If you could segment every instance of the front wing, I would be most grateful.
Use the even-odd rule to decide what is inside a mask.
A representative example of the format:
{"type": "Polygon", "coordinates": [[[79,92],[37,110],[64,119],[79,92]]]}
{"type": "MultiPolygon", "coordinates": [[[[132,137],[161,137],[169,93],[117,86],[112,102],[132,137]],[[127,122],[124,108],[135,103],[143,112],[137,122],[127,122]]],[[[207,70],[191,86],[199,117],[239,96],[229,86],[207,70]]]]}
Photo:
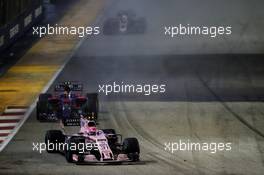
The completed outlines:
{"type": "Polygon", "coordinates": [[[113,160],[100,160],[102,161],[97,160],[94,158],[93,157],[93,156],[89,158],[89,156],[88,155],[88,159],[83,159],[83,161],[78,161],[78,155],[73,155],[73,159],[74,163],[76,163],[78,165],[127,165],[138,164],[142,164],[142,162],[138,160],[137,161],[133,161],[133,160],[127,158],[127,156],[123,154],[118,154],[121,156],[117,156],[120,158],[113,160]]]}
{"type": "Polygon", "coordinates": [[[107,161],[91,161],[79,162],[75,162],[77,166],[78,165],[136,165],[143,164],[145,163],[140,161],[124,160],[109,160],[107,161]]]}

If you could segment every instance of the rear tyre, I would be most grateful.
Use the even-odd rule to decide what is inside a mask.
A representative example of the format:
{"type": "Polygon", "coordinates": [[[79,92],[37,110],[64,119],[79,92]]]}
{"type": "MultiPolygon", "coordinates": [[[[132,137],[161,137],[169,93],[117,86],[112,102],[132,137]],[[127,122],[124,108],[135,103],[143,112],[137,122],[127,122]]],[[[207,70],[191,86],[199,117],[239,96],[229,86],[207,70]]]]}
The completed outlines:
{"type": "Polygon", "coordinates": [[[48,111],[48,99],[52,97],[52,95],[47,93],[43,93],[45,94],[40,94],[39,97],[39,99],[37,103],[36,110],[36,114],[37,120],[42,121],[44,120],[41,115],[42,114],[47,113],[48,111]]]}
{"type": "Polygon", "coordinates": [[[128,158],[133,161],[139,161],[139,156],[140,152],[139,143],[137,139],[135,138],[126,138],[125,140],[124,138],[123,145],[123,151],[126,155],[127,153],[128,158]]]}
{"type": "Polygon", "coordinates": [[[65,142],[65,137],[63,133],[59,130],[49,130],[48,132],[47,130],[45,137],[46,151],[49,153],[55,153],[61,151],[61,148],[59,148],[59,144],[65,142]]]}
{"type": "Polygon", "coordinates": [[[39,101],[47,101],[49,100],[47,99],[52,97],[52,95],[48,93],[42,93],[44,94],[40,94],[39,97],[39,101]]]}
{"type": "Polygon", "coordinates": [[[93,119],[97,120],[98,116],[99,106],[98,94],[96,93],[88,93],[87,96],[87,105],[85,111],[87,113],[90,115],[92,115],[93,112],[95,118],[93,119]]]}
{"type": "Polygon", "coordinates": [[[145,18],[140,18],[136,21],[135,25],[135,29],[136,33],[143,34],[147,31],[146,30],[147,23],[145,18]]]}
{"type": "Polygon", "coordinates": [[[114,18],[109,18],[111,19],[106,20],[103,26],[103,34],[106,35],[111,35],[118,34],[119,32],[119,23],[118,19],[114,18]]]}

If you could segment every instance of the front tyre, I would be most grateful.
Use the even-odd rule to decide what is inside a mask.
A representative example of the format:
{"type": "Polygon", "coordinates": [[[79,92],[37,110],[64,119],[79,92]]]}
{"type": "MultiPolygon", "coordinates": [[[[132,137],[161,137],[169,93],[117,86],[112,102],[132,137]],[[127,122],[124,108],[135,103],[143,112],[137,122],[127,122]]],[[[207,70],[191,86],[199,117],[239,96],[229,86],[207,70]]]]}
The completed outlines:
{"type": "Polygon", "coordinates": [[[122,149],[125,154],[127,154],[128,158],[133,161],[139,161],[140,149],[138,140],[135,138],[126,138],[126,140],[125,138],[123,142],[123,146],[122,148],[124,149],[122,149]]]}
{"type": "MultiPolygon", "coordinates": [[[[83,156],[82,155],[85,150],[80,150],[78,149],[80,148],[84,148],[82,149],[86,148],[84,147],[85,143],[85,138],[80,136],[73,136],[66,141],[67,145],[68,145],[66,150],[65,151],[65,157],[67,161],[67,162],[71,163],[75,160],[73,160],[73,155],[75,154],[79,156],[83,156]],[[72,148],[76,148],[76,150],[72,150],[72,148]],[[80,145],[81,143],[82,145],[82,146],[80,145]]],[[[82,160],[77,160],[80,161],[82,160]]]]}
{"type": "Polygon", "coordinates": [[[63,131],[57,130],[49,130],[48,132],[47,130],[45,137],[46,151],[49,153],[55,153],[61,151],[59,145],[61,144],[59,143],[64,143],[65,141],[65,137],[62,132],[63,131]]]}
{"type": "Polygon", "coordinates": [[[43,121],[42,115],[45,114],[47,114],[48,110],[48,99],[52,97],[52,95],[47,93],[43,93],[45,94],[40,94],[39,97],[36,108],[36,112],[37,120],[42,121],[43,121]]]}

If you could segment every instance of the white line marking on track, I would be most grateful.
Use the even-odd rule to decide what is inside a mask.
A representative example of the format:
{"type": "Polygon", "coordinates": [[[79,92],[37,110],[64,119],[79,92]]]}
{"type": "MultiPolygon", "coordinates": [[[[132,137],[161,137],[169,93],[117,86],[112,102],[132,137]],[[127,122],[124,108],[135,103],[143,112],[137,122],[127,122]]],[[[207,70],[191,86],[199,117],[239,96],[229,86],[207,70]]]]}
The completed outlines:
{"type": "Polygon", "coordinates": [[[12,131],[13,130],[0,130],[0,134],[10,134],[12,131]]]}
{"type": "Polygon", "coordinates": [[[15,116],[9,115],[2,115],[1,117],[0,115],[0,120],[7,120],[11,119],[9,120],[16,119],[20,119],[24,117],[23,115],[13,115],[15,116]]]}
{"type": "Polygon", "coordinates": [[[15,126],[19,123],[16,122],[14,123],[0,123],[0,127],[4,127],[15,126]]]}
{"type": "Polygon", "coordinates": [[[25,106],[7,106],[6,109],[27,109],[29,107],[25,106]]]}
{"type": "Polygon", "coordinates": [[[25,112],[26,112],[27,109],[6,109],[5,108],[4,113],[13,113],[22,112],[20,113],[25,112]]]}
{"type": "Polygon", "coordinates": [[[13,130],[0,130],[0,134],[9,133],[13,132],[11,131],[13,130]]]}
{"type": "Polygon", "coordinates": [[[0,140],[4,140],[9,136],[0,136],[0,140]]]}

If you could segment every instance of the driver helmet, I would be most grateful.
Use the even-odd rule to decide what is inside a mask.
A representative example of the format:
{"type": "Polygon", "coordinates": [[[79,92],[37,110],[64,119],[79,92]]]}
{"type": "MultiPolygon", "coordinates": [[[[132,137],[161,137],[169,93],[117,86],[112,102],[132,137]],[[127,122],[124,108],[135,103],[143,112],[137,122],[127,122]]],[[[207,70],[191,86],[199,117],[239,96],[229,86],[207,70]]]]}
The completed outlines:
{"type": "Polygon", "coordinates": [[[127,22],[128,20],[128,19],[127,15],[123,14],[121,16],[121,21],[123,22],[127,22]]]}
{"type": "Polygon", "coordinates": [[[88,121],[87,123],[87,127],[86,125],[88,133],[92,135],[96,135],[97,128],[96,127],[96,123],[93,121],[88,121]]]}
{"type": "Polygon", "coordinates": [[[65,98],[69,98],[70,96],[71,89],[69,85],[65,84],[64,87],[64,93],[63,94],[65,98]]]}

